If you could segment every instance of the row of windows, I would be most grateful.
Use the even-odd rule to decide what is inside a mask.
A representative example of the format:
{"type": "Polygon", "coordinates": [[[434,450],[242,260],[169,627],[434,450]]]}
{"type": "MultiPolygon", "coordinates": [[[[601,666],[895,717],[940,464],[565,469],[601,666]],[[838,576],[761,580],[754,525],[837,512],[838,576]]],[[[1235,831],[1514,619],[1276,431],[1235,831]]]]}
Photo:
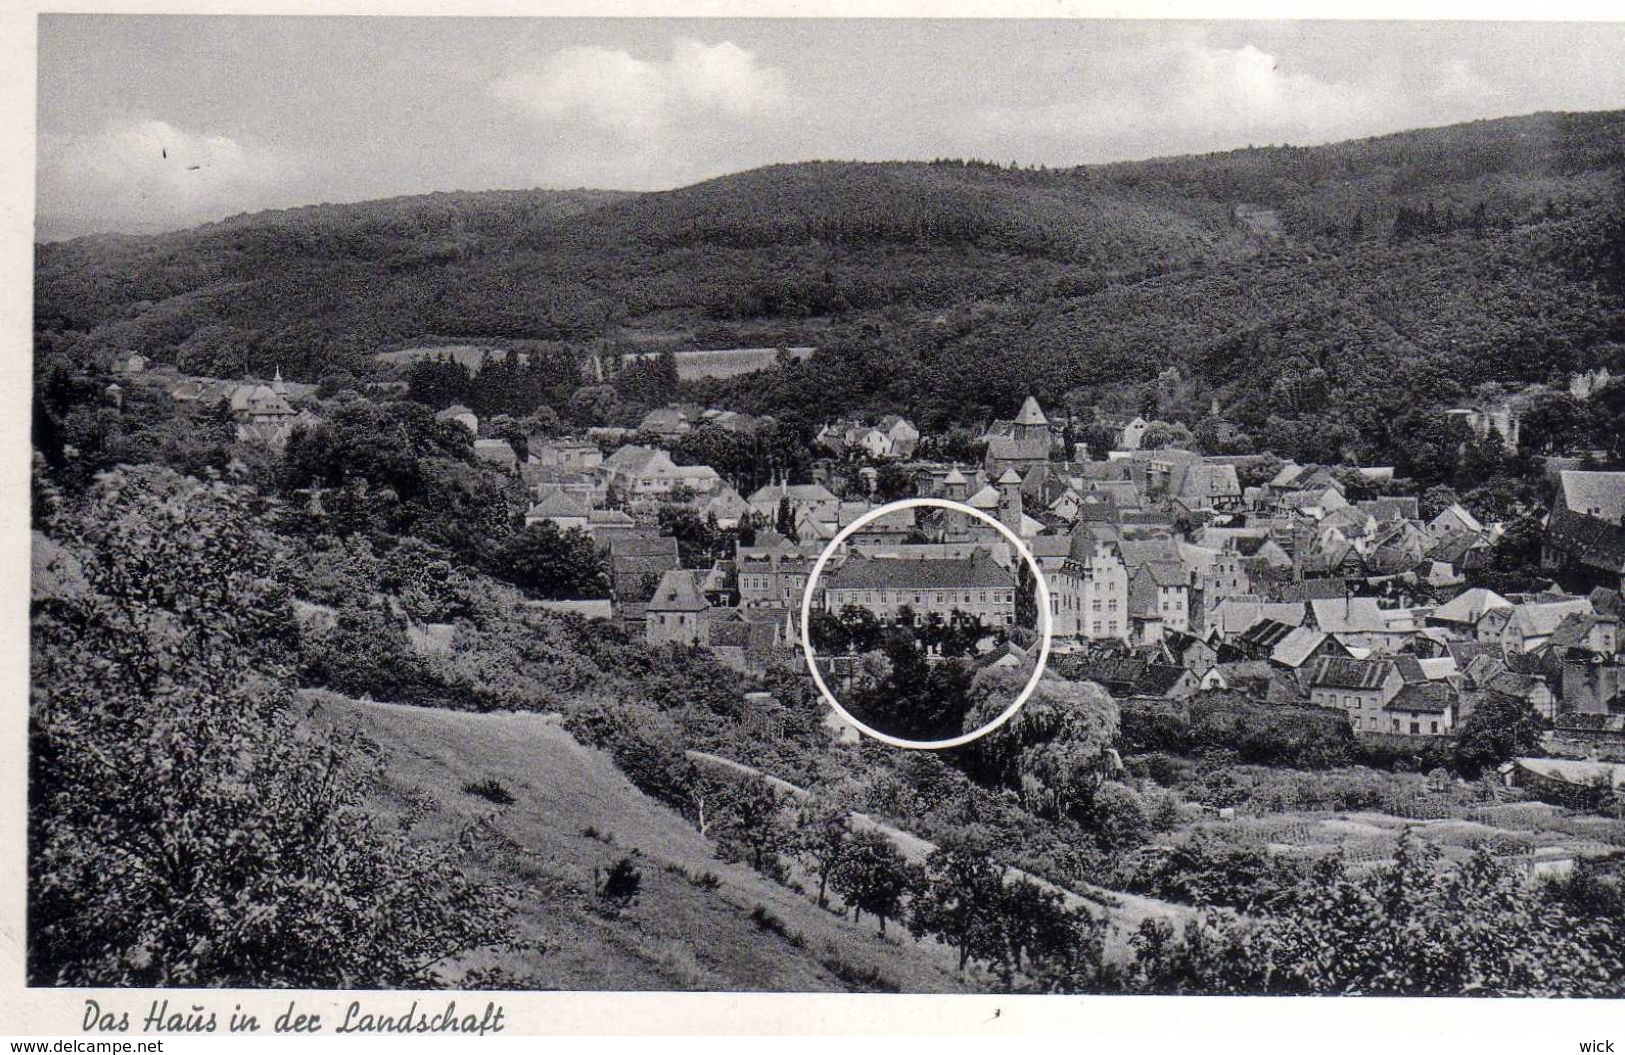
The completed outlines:
{"type": "MultiPolygon", "coordinates": [[[[1420,720],[1403,721],[1398,718],[1390,718],[1390,732],[1402,733],[1407,731],[1404,727],[1408,725],[1408,731],[1411,735],[1422,735],[1422,724],[1420,720]]],[[[1366,702],[1370,702],[1374,709],[1380,706],[1374,699],[1368,701],[1354,696],[1343,696],[1343,706],[1349,710],[1363,710],[1366,702]]],[[[1319,701],[1325,706],[1336,706],[1338,702],[1337,694],[1318,694],[1319,701]]],[[[1365,728],[1370,731],[1378,730],[1380,718],[1376,715],[1366,715],[1365,720],[1365,728]]],[[[1440,723],[1436,720],[1428,720],[1427,734],[1434,735],[1440,733],[1440,723]]],[[[1356,726],[1359,718],[1355,718],[1356,726]]]]}
{"type": "MultiPolygon", "coordinates": [[[[749,575],[740,577],[740,585],[742,590],[772,590],[773,577],[765,576],[749,575]]],[[[793,575],[785,577],[792,588],[799,590],[805,584],[805,576],[799,575],[793,575]]]]}
{"type": "Polygon", "coordinates": [[[1014,604],[1014,591],[995,590],[965,591],[958,593],[951,591],[928,591],[909,593],[898,591],[848,590],[837,590],[832,593],[839,603],[924,604],[1014,604]]]}

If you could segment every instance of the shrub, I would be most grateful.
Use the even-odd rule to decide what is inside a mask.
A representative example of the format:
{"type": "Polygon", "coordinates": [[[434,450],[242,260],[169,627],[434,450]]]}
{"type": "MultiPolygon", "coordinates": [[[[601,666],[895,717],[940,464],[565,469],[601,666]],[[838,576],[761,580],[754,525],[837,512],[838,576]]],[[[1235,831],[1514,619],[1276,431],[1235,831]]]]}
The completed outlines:
{"type": "Polygon", "coordinates": [[[640,704],[604,702],[569,715],[564,726],[579,741],[606,751],[621,771],[640,790],[671,805],[682,806],[688,798],[687,790],[692,778],[692,767],[685,755],[683,737],[668,716],[640,704]]]}
{"type": "Polygon", "coordinates": [[[623,856],[612,865],[605,873],[597,891],[600,900],[623,905],[628,904],[635,900],[641,889],[642,873],[630,856],[623,856]]]}
{"type": "Polygon", "coordinates": [[[469,782],[464,784],[463,789],[466,793],[476,796],[499,805],[510,805],[516,801],[511,792],[499,781],[494,778],[489,778],[479,782],[469,782]]]}
{"type": "Polygon", "coordinates": [[[1115,782],[1107,782],[1096,790],[1088,810],[1087,823],[1103,850],[1110,852],[1131,849],[1147,841],[1151,827],[1143,801],[1133,789],[1115,782]]]}
{"type": "Polygon", "coordinates": [[[863,992],[901,993],[901,986],[875,967],[850,964],[836,954],[832,953],[821,958],[819,963],[837,979],[854,991],[863,992]]]}

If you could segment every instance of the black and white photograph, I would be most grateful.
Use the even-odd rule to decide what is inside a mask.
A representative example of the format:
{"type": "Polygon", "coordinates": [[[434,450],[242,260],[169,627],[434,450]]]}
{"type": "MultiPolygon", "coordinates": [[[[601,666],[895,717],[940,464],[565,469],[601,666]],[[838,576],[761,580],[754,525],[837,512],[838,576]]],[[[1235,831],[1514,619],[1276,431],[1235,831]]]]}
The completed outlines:
{"type": "MultiPolygon", "coordinates": [[[[28,496],[8,496],[27,528],[26,742],[22,970],[29,991],[111,991],[42,1030],[115,1031],[120,990],[140,1033],[150,996],[218,990],[355,990],[350,1032],[501,1032],[504,1001],[548,993],[1625,998],[1625,23],[1042,18],[486,17],[41,13],[36,22],[30,263],[28,496]],[[417,992],[408,1018],[365,992],[417,992]]],[[[146,1032],[195,1032],[207,995],[172,1000],[146,1032]]]]}

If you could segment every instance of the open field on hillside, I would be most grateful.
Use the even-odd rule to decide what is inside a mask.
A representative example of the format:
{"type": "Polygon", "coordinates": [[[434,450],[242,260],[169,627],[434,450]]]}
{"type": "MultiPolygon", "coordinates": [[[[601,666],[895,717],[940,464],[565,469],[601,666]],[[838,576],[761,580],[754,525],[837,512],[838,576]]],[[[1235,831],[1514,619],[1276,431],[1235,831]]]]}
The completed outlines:
{"type": "Polygon", "coordinates": [[[800,991],[887,990],[949,992],[975,989],[973,982],[955,975],[953,953],[934,943],[918,943],[890,928],[886,938],[818,907],[810,898],[715,857],[710,846],[683,818],[639,793],[601,752],[579,745],[551,715],[464,713],[349,700],[329,693],[311,693],[319,715],[341,727],[353,726],[377,746],[385,795],[379,811],[410,819],[425,837],[470,842],[480,871],[521,888],[520,936],[545,942],[546,955],[503,954],[495,961],[544,988],[619,990],[686,989],[800,991]],[[635,854],[643,876],[640,899],[617,917],[599,912],[594,892],[595,870],[605,870],[624,854],[635,854]],[[505,808],[463,791],[465,783],[498,780],[517,800],[505,808]]]}

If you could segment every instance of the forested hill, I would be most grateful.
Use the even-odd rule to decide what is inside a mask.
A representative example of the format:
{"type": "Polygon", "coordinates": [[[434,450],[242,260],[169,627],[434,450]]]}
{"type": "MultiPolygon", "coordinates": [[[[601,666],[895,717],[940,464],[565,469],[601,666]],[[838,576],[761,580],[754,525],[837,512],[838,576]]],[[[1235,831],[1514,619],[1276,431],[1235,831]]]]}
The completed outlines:
{"type": "Polygon", "coordinates": [[[1222,401],[1227,416],[1281,444],[1381,450],[1393,414],[1411,403],[1453,400],[1478,381],[1548,381],[1614,356],[1625,326],[1625,112],[1532,115],[1311,148],[1279,147],[1064,170],[1028,169],[962,161],[868,164],[823,162],[768,167],[662,193],[524,192],[448,195],[258,214],[167,236],[90,238],[38,247],[36,325],[42,350],[105,360],[132,349],[204,374],[251,362],[311,381],[337,368],[362,371],[374,352],[432,339],[477,342],[545,341],[628,347],[812,344],[826,350],[804,369],[774,371],[706,394],[783,413],[816,398],[822,411],[894,407],[937,427],[1005,411],[1029,389],[1050,400],[1114,381],[1149,379],[1171,364],[1222,401]]]}

